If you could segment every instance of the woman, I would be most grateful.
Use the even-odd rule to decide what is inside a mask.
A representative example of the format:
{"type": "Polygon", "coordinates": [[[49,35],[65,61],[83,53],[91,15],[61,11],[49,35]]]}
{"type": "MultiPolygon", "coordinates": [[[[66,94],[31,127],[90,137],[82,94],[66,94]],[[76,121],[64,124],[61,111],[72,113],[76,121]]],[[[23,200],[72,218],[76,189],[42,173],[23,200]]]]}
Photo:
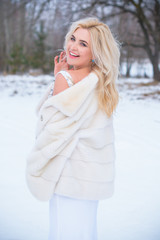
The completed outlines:
{"type": "Polygon", "coordinates": [[[97,230],[96,223],[97,209],[99,200],[108,198],[112,196],[114,189],[114,168],[115,156],[114,143],[113,120],[113,113],[118,103],[118,94],[115,83],[118,75],[119,61],[119,51],[118,46],[109,29],[104,23],[100,22],[95,18],[87,18],[73,23],[65,39],[64,47],[65,51],[61,53],[58,62],[58,57],[55,57],[55,79],[54,90],[51,84],[46,92],[37,109],[38,117],[36,140],[35,144],[27,160],[27,169],[26,173],[28,185],[33,195],[39,199],[45,201],[50,200],[50,227],[49,240],[97,240],[97,230]]]}

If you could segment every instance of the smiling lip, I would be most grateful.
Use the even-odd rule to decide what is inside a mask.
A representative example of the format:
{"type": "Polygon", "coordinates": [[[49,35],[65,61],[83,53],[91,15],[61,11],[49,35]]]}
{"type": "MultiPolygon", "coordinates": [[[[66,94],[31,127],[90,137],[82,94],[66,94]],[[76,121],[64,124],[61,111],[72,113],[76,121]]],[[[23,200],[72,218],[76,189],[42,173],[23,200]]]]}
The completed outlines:
{"type": "Polygon", "coordinates": [[[74,59],[80,56],[78,55],[73,52],[69,51],[69,57],[73,59],[74,59]],[[74,55],[71,55],[72,54],[74,55]]]}

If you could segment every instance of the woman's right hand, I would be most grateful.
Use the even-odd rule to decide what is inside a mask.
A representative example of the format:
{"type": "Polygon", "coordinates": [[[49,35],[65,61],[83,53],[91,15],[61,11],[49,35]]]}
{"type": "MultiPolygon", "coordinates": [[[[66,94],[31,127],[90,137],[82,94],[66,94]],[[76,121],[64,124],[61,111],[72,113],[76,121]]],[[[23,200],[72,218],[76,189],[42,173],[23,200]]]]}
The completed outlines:
{"type": "Polygon", "coordinates": [[[54,59],[54,75],[55,77],[57,73],[62,70],[69,70],[69,65],[68,65],[65,51],[63,52],[61,52],[59,57],[59,61],[58,58],[58,57],[57,55],[54,59]]]}

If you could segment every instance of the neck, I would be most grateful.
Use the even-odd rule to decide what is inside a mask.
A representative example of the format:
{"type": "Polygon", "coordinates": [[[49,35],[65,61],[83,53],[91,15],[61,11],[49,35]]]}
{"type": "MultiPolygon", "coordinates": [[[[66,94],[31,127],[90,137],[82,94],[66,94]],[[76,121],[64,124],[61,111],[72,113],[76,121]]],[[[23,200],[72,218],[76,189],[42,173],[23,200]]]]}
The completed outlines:
{"type": "Polygon", "coordinates": [[[86,66],[88,67],[77,67],[73,66],[73,70],[79,71],[83,71],[85,73],[90,73],[91,71],[91,67],[86,66]]]}

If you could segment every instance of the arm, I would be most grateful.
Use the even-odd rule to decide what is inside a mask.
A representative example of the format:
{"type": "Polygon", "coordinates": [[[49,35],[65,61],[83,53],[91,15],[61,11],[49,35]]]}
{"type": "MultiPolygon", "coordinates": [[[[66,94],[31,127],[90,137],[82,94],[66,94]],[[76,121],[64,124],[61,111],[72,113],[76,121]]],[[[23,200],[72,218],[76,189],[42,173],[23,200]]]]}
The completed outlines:
{"type": "Polygon", "coordinates": [[[55,57],[54,62],[54,71],[55,79],[54,90],[53,95],[55,95],[63,91],[69,87],[67,82],[65,78],[62,74],[58,74],[58,75],[56,74],[62,70],[66,70],[65,71],[69,69],[69,66],[67,62],[66,61],[65,52],[61,52],[60,57],[59,55],[59,59],[58,61],[58,56],[55,57]]]}
{"type": "Polygon", "coordinates": [[[69,87],[67,82],[66,79],[61,75],[63,74],[58,74],[55,80],[54,86],[54,90],[53,95],[55,95],[63,91],[69,87]]]}

